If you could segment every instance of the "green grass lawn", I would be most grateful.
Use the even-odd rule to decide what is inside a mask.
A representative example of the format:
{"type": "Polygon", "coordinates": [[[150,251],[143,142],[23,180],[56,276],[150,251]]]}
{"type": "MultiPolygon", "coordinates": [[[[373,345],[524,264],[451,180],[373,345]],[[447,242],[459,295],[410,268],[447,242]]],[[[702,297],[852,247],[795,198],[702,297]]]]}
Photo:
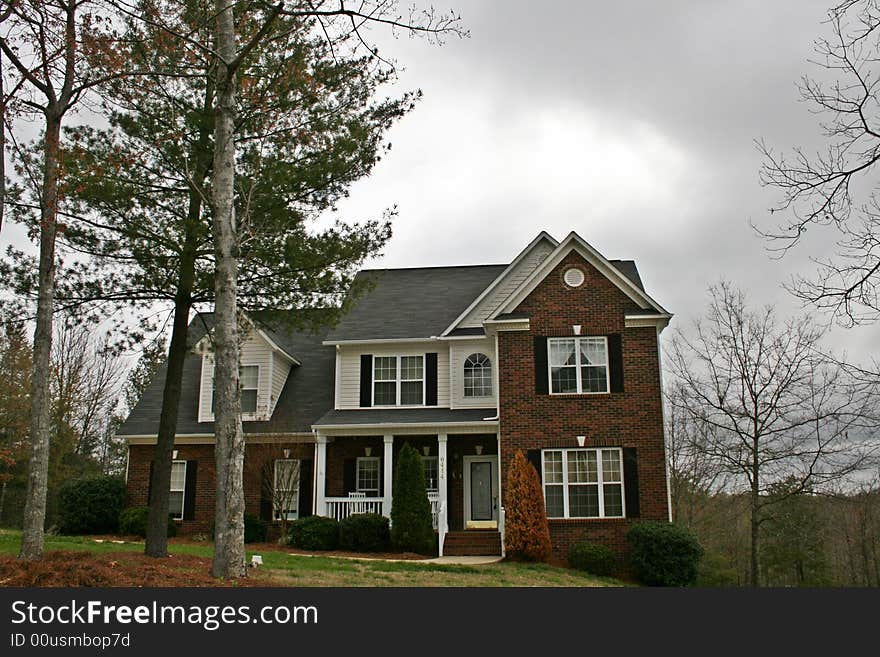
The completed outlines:
{"type": "MultiPolygon", "coordinates": [[[[623,582],[608,578],[599,578],[573,570],[546,565],[509,562],[480,565],[434,564],[411,561],[382,561],[360,560],[336,557],[292,555],[280,549],[258,550],[264,564],[258,575],[269,586],[451,586],[470,587],[518,586],[575,587],[624,586],[623,582]]],[[[143,542],[114,543],[110,542],[96,543],[93,538],[81,536],[46,536],[45,551],[60,550],[86,551],[96,555],[125,552],[143,552],[143,542]]],[[[212,558],[212,543],[174,543],[169,544],[170,553],[212,558]]],[[[0,530],[0,554],[14,555],[18,553],[20,542],[20,531],[0,530]]],[[[254,551],[248,550],[248,561],[254,551]]]]}

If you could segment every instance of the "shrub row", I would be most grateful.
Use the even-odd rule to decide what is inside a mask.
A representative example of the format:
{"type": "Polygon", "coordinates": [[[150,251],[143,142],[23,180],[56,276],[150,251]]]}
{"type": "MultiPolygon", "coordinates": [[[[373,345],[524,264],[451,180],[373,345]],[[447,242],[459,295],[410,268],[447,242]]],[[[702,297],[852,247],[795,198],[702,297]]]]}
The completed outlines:
{"type": "Polygon", "coordinates": [[[341,521],[321,516],[312,516],[296,520],[291,523],[289,536],[290,544],[299,549],[321,551],[340,549],[361,552],[381,552],[389,549],[390,541],[389,518],[376,514],[355,514],[341,521]]]}

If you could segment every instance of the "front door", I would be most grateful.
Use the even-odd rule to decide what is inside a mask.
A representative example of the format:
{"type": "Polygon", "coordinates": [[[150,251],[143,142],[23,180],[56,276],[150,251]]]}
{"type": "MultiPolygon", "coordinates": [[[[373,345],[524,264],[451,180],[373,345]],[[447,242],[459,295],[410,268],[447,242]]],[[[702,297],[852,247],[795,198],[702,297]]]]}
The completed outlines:
{"type": "Polygon", "coordinates": [[[464,496],[464,518],[465,528],[497,528],[497,484],[497,456],[492,455],[487,456],[463,456],[464,496]]]}

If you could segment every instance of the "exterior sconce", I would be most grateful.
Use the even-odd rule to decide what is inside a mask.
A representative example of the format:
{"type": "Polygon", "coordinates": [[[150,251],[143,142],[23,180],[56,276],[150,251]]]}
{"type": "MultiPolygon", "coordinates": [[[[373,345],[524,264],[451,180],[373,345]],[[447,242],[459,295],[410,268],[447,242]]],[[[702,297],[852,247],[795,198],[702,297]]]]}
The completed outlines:
{"type": "Polygon", "coordinates": [[[429,445],[426,445],[422,446],[422,451],[424,456],[429,456],[430,451],[430,447],[429,445]]]}
{"type": "Polygon", "coordinates": [[[283,450],[284,458],[287,459],[290,457],[291,450],[289,449],[285,449],[283,450]]]}
{"type": "Polygon", "coordinates": [[[573,325],[572,327],[574,335],[579,336],[581,333],[582,326],[580,325],[573,325]]]}
{"type": "Polygon", "coordinates": [[[582,435],[578,436],[577,437],[577,442],[579,447],[583,447],[585,443],[585,439],[586,437],[582,435]]]}
{"type": "Polygon", "coordinates": [[[369,457],[371,455],[372,449],[371,447],[365,447],[364,450],[365,456],[369,457]]]}
{"type": "Polygon", "coordinates": [[[172,459],[175,460],[178,458],[178,450],[174,449],[172,453],[172,459]]]}
{"type": "Polygon", "coordinates": [[[482,454],[483,446],[481,445],[476,445],[475,447],[475,451],[477,455],[481,455],[482,454]]]}

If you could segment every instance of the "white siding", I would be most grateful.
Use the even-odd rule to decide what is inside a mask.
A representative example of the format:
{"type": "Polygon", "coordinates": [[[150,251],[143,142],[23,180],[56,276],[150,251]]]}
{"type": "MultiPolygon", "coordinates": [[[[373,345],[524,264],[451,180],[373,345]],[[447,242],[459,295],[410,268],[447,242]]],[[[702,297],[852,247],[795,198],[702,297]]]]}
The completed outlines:
{"type": "Polygon", "coordinates": [[[462,341],[457,340],[450,343],[450,367],[451,373],[450,380],[452,408],[486,408],[497,407],[497,390],[495,389],[496,369],[494,339],[490,338],[462,341]],[[467,357],[475,353],[481,353],[486,355],[492,363],[493,373],[493,393],[491,397],[468,398],[464,397],[463,372],[464,362],[467,357]]]}
{"type": "Polygon", "coordinates": [[[365,353],[375,356],[399,356],[418,355],[428,353],[438,353],[438,407],[449,407],[450,401],[449,370],[449,346],[444,343],[433,342],[371,345],[341,346],[337,351],[339,380],[337,385],[338,397],[336,401],[336,409],[355,409],[360,407],[360,356],[365,353]]]}
{"type": "MultiPolygon", "coordinates": [[[[274,403],[269,400],[278,398],[273,394],[274,382],[270,382],[270,376],[274,379],[278,377],[270,375],[270,362],[275,357],[274,369],[280,369],[278,362],[278,357],[273,355],[273,350],[265,340],[256,333],[252,333],[243,343],[241,349],[241,362],[243,366],[254,365],[259,367],[257,402],[257,412],[255,416],[244,415],[242,420],[266,420],[270,417],[274,403]]],[[[214,420],[211,410],[211,403],[213,388],[213,378],[214,362],[213,353],[207,352],[203,354],[202,364],[199,415],[199,422],[210,422],[214,420]]]]}
{"type": "Polygon", "coordinates": [[[486,298],[463,319],[459,326],[465,328],[482,327],[482,322],[490,317],[498,308],[554,250],[553,245],[545,238],[535,245],[532,249],[486,298]]]}
{"type": "Polygon", "coordinates": [[[275,352],[272,357],[274,358],[272,370],[271,393],[271,411],[273,412],[291,369],[292,365],[289,359],[282,357],[279,353],[275,352]]]}

